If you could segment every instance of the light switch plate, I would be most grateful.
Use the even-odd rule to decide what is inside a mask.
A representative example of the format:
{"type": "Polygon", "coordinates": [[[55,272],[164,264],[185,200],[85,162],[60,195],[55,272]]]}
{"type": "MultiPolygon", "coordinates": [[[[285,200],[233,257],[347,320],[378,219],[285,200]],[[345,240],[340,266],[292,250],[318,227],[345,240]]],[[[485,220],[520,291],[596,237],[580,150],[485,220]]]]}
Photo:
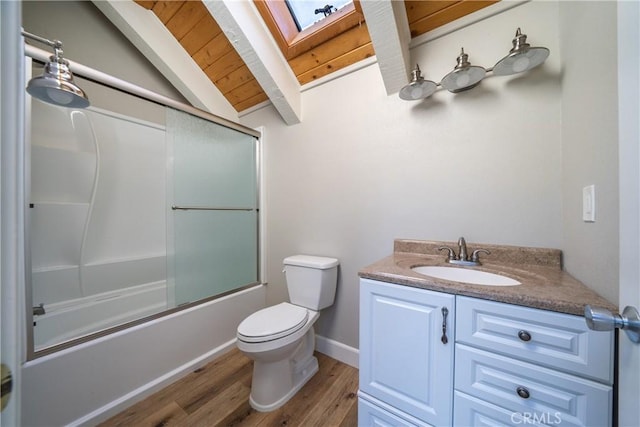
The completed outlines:
{"type": "Polygon", "coordinates": [[[583,222],[595,222],[595,185],[590,185],[583,188],[583,222]]]}

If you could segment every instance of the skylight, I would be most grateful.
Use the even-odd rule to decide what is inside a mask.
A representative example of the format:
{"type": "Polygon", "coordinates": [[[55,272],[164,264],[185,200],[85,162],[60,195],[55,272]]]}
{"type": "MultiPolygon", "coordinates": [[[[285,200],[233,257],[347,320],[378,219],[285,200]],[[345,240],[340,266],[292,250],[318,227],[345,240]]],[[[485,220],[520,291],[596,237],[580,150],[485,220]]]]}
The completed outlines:
{"type": "Polygon", "coordinates": [[[332,1],[324,0],[286,0],[287,6],[298,28],[298,31],[303,31],[311,26],[315,23],[320,21],[331,14],[352,3],[352,0],[336,0],[332,1]]]}

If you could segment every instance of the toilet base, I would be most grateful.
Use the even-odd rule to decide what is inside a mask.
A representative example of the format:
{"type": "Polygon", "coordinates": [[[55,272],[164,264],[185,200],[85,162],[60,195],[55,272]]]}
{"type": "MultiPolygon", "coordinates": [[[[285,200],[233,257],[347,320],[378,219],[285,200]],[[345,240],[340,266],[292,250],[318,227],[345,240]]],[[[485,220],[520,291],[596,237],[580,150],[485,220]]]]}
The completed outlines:
{"type": "MultiPolygon", "coordinates": [[[[312,357],[307,360],[306,366],[300,366],[298,372],[294,372],[290,389],[282,397],[270,403],[259,403],[254,397],[255,388],[253,386],[249,401],[252,408],[259,412],[269,412],[277,409],[283,405],[293,397],[319,370],[317,358],[316,357],[312,357]]],[[[256,380],[255,375],[256,370],[254,366],[254,381],[256,380]]],[[[269,368],[274,368],[273,366],[269,368]]],[[[291,369],[287,366],[289,370],[291,369]]]]}
{"type": "Polygon", "coordinates": [[[302,338],[277,349],[260,354],[256,353],[246,354],[254,359],[254,364],[250,398],[250,405],[259,412],[267,412],[272,411],[282,406],[298,392],[318,370],[318,360],[313,354],[315,347],[315,333],[311,326],[302,338]]]}

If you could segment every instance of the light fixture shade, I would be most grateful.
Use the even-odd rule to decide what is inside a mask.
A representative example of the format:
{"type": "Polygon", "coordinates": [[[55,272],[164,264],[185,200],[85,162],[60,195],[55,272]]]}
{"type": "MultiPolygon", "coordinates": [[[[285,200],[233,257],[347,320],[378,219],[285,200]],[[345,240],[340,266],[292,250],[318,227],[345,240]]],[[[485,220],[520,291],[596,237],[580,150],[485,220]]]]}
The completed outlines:
{"type": "Polygon", "coordinates": [[[452,72],[451,72],[444,77],[440,83],[442,87],[453,93],[461,92],[477,86],[486,75],[486,71],[483,67],[471,65],[468,61],[468,56],[462,47],[460,56],[457,59],[457,64],[452,72]]]}
{"type": "Polygon", "coordinates": [[[89,101],[84,91],[74,83],[72,74],[68,66],[68,62],[58,55],[50,57],[50,61],[45,64],[43,75],[34,78],[30,80],[26,89],[29,94],[42,101],[56,105],[71,108],[85,108],[89,106],[89,101]]]}
{"type": "Polygon", "coordinates": [[[518,28],[515,37],[512,42],[513,46],[508,55],[497,62],[493,69],[493,73],[500,76],[511,75],[527,71],[538,66],[546,60],[550,53],[549,49],[542,47],[531,47],[526,41],[527,36],[521,33],[520,27],[518,28]]]}
{"type": "Polygon", "coordinates": [[[421,76],[421,74],[418,64],[412,72],[412,78],[410,83],[402,88],[399,93],[399,97],[404,100],[419,100],[431,96],[436,91],[437,87],[436,83],[432,81],[426,80],[421,76]]]}

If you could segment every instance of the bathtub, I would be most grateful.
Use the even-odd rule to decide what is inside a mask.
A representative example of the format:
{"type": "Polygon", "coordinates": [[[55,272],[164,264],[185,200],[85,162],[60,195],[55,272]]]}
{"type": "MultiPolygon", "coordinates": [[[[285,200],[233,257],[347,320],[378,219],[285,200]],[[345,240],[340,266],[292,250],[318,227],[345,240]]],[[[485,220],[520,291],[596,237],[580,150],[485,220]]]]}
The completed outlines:
{"type": "Polygon", "coordinates": [[[162,280],[79,298],[44,305],[45,315],[34,315],[34,341],[35,351],[108,328],[155,314],[167,309],[167,281],[162,280]]]}
{"type": "MultiPolygon", "coordinates": [[[[49,425],[94,426],[214,359],[234,347],[237,326],[244,318],[265,306],[265,285],[259,285],[192,307],[26,362],[21,372],[22,425],[49,425]]],[[[209,375],[217,375],[214,368],[209,375]]]]}

